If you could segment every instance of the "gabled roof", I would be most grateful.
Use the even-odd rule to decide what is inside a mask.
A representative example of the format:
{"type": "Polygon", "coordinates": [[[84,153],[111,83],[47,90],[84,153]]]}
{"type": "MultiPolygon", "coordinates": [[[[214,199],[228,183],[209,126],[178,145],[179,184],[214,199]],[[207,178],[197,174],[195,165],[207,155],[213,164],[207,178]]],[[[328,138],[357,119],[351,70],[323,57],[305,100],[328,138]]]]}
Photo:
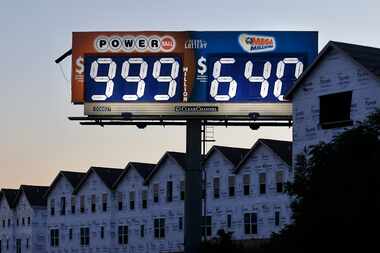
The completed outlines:
{"type": "Polygon", "coordinates": [[[239,163],[236,168],[236,173],[238,173],[244,164],[248,159],[257,149],[260,145],[264,145],[268,147],[270,149],[281,159],[290,166],[291,166],[292,162],[292,143],[293,142],[268,139],[258,139],[257,141],[250,150],[245,156],[239,163]]]}
{"type": "Polygon", "coordinates": [[[222,154],[227,160],[231,162],[233,166],[236,166],[244,157],[249,151],[251,149],[233,147],[221,146],[214,145],[211,149],[210,149],[205,158],[205,162],[209,159],[212,153],[217,150],[222,153],[222,154]]]}
{"type": "Polygon", "coordinates": [[[123,171],[123,169],[112,168],[100,167],[91,167],[87,172],[82,178],[74,190],[73,194],[79,193],[78,192],[87,180],[92,173],[96,173],[105,185],[111,190],[113,189],[112,187],[113,185],[116,181],[123,171]]]}
{"type": "Polygon", "coordinates": [[[1,193],[0,200],[4,197],[8,204],[10,208],[14,208],[14,203],[16,198],[19,191],[18,189],[11,189],[3,188],[2,190],[1,188],[1,193]]]}
{"type": "Polygon", "coordinates": [[[287,99],[291,99],[294,92],[302,82],[313,70],[324,57],[331,49],[336,49],[340,52],[351,58],[355,62],[365,68],[369,72],[376,78],[380,78],[380,49],[372,47],[358,45],[346,43],[333,41],[329,41],[319,54],[312,64],[305,70],[297,80],[292,87],[285,96],[287,99]]]}
{"type": "Polygon", "coordinates": [[[46,193],[45,198],[47,198],[56,185],[60,179],[61,177],[65,177],[69,182],[73,188],[74,188],[79,184],[81,179],[85,176],[86,173],[69,171],[60,171],[50,186],[47,192],[46,193]]]}
{"type": "Polygon", "coordinates": [[[175,161],[181,168],[185,170],[186,168],[186,153],[176,152],[171,151],[167,151],[161,158],[156,165],[147,176],[145,180],[144,184],[148,184],[149,182],[158,171],[160,168],[162,163],[169,157],[175,160],[175,161]]]}
{"type": "Polygon", "coordinates": [[[22,185],[21,184],[20,189],[14,202],[14,206],[16,207],[19,201],[22,194],[23,193],[25,194],[26,198],[31,206],[34,207],[46,207],[46,198],[44,197],[46,193],[49,188],[48,186],[44,186],[26,185],[22,185]]]}
{"type": "Polygon", "coordinates": [[[124,170],[116,181],[113,186],[114,189],[121,183],[123,179],[127,174],[131,168],[135,168],[139,175],[145,180],[149,174],[154,168],[157,165],[153,164],[136,162],[129,162],[124,170]]]}

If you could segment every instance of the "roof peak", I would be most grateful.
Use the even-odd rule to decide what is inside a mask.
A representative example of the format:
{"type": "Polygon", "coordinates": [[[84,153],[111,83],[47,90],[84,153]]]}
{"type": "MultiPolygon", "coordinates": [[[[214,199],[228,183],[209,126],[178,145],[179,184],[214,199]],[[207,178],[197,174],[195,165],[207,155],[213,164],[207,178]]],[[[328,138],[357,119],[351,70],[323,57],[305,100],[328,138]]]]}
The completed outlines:
{"type": "Polygon", "coordinates": [[[331,48],[335,48],[335,49],[351,59],[353,63],[357,64],[365,69],[375,78],[380,79],[380,48],[368,46],[353,44],[343,42],[335,41],[329,41],[323,48],[318,55],[295,82],[285,96],[287,99],[291,99],[294,93],[298,88],[300,84],[310,73],[314,68],[324,57],[330,50],[331,48]]]}

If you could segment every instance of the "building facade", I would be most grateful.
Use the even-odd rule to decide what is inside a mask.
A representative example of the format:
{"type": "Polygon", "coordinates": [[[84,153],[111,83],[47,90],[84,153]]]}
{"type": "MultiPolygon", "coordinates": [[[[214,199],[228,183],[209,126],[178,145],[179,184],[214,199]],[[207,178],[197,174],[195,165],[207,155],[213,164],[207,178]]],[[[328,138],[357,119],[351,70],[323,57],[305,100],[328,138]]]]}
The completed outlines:
{"type": "Polygon", "coordinates": [[[15,223],[14,203],[19,190],[17,189],[2,189],[0,196],[0,217],[1,221],[0,238],[0,252],[10,251],[10,252],[14,251],[15,239],[14,235],[15,223]]]}
{"type": "MultiPolygon", "coordinates": [[[[157,164],[131,162],[123,169],[92,167],[85,173],[61,171],[48,188],[42,187],[21,186],[10,207],[5,197],[7,190],[3,189],[1,195],[1,217],[6,227],[1,227],[1,252],[47,252],[51,253],[72,252],[128,252],[132,253],[147,252],[178,252],[184,249],[184,210],[186,154],[177,152],[166,152],[157,164]]],[[[218,146],[211,148],[203,162],[204,172],[203,206],[204,214],[203,235],[210,239],[216,237],[219,230],[233,232],[234,240],[259,239],[267,238],[290,221],[289,198],[283,191],[283,185],[291,176],[291,165],[284,155],[291,156],[291,143],[279,141],[261,139],[250,149],[246,149],[218,146]],[[282,145],[287,147],[281,150],[282,145]]]]}
{"type": "Polygon", "coordinates": [[[46,229],[47,224],[46,201],[44,196],[48,189],[48,187],[41,186],[21,185],[20,190],[19,190],[14,203],[14,217],[15,222],[14,227],[14,247],[12,252],[20,253],[24,252],[33,253],[42,253],[47,252],[46,245],[47,238],[46,229]]]}
{"type": "Polygon", "coordinates": [[[365,120],[368,115],[380,108],[380,49],[331,41],[322,50],[312,65],[302,74],[286,97],[292,100],[293,106],[293,159],[298,155],[306,151],[313,145],[323,142],[328,142],[332,140],[334,136],[353,126],[359,122],[365,120]]]}

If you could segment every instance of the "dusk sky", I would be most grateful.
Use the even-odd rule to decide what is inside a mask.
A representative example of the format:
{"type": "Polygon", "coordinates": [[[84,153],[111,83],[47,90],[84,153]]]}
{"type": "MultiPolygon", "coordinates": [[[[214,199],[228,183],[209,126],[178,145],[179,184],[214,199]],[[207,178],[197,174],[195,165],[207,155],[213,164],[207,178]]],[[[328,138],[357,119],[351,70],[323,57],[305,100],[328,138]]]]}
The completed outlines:
{"type": "MultiPolygon", "coordinates": [[[[329,1],[325,0],[313,1],[259,1],[253,0],[183,1],[175,0],[155,1],[139,0],[107,1],[103,0],[79,1],[66,0],[62,1],[43,0],[23,1],[2,1],[0,8],[0,54],[2,58],[0,65],[0,108],[1,112],[0,127],[0,187],[17,187],[21,184],[49,185],[59,170],[85,171],[91,166],[106,166],[124,168],[128,161],[136,161],[156,163],[166,150],[185,151],[185,132],[183,127],[149,127],[143,130],[132,126],[124,127],[98,127],[81,126],[76,122],[68,121],[67,116],[82,116],[82,107],[70,104],[70,80],[66,80],[59,67],[53,60],[71,48],[72,31],[184,30],[310,30],[319,32],[319,50],[330,40],[380,47],[380,4],[379,0],[357,1],[329,1]]],[[[251,147],[258,138],[273,138],[291,141],[291,128],[266,128],[256,131],[241,127],[227,128],[216,128],[216,144],[244,147],[251,147]]],[[[71,57],[62,62],[62,68],[68,79],[70,76],[71,57]]]]}

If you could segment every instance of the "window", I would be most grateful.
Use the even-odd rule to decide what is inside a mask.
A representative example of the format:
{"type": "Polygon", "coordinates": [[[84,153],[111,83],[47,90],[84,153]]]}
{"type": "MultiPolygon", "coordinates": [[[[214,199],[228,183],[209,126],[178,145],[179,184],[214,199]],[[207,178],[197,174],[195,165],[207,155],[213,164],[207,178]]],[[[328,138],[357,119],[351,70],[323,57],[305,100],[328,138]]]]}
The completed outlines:
{"type": "Polygon", "coordinates": [[[7,239],[6,244],[6,250],[9,250],[9,239],[7,239]]]}
{"type": "Polygon", "coordinates": [[[260,173],[259,176],[259,190],[260,194],[265,194],[266,192],[266,173],[260,173]]]}
{"type": "Polygon", "coordinates": [[[51,229],[50,232],[50,243],[51,247],[59,247],[59,230],[57,229],[51,229]]]}
{"type": "Polygon", "coordinates": [[[348,91],[350,92],[345,92],[332,94],[323,96],[320,97],[320,121],[321,127],[325,129],[345,126],[352,125],[351,116],[350,118],[351,110],[352,91],[348,91]]]}
{"type": "Polygon", "coordinates": [[[0,253],[2,253],[2,240],[0,240],[0,253]]]}
{"type": "Polygon", "coordinates": [[[91,197],[91,212],[95,213],[96,211],[96,196],[94,193],[91,197]]]}
{"type": "Polygon", "coordinates": [[[154,184],[153,187],[153,200],[155,203],[159,202],[159,184],[154,184]]]}
{"type": "Polygon", "coordinates": [[[17,218],[16,221],[16,226],[19,226],[19,218],[17,218]]]}
{"type": "Polygon", "coordinates": [[[251,180],[250,175],[246,174],[247,175],[243,175],[243,193],[245,196],[250,195],[250,188],[251,180]]]}
{"type": "Polygon", "coordinates": [[[229,176],[228,179],[229,193],[229,197],[233,197],[235,194],[235,176],[229,176]]]}
{"type": "Polygon", "coordinates": [[[244,216],[244,226],[245,234],[257,234],[257,214],[255,213],[245,213],[244,216]]]}
{"type": "Polygon", "coordinates": [[[12,226],[11,225],[11,219],[8,219],[8,227],[12,226]]]}
{"type": "Polygon", "coordinates": [[[140,225],[140,237],[143,238],[144,238],[145,234],[145,226],[144,225],[140,225]]]}
{"type": "Polygon", "coordinates": [[[75,214],[76,210],[76,200],[75,196],[72,196],[71,199],[71,213],[74,214],[75,214]]]}
{"type": "Polygon", "coordinates": [[[101,229],[100,234],[101,239],[104,239],[105,230],[103,225],[102,227],[101,225],[101,229]]]}
{"type": "Polygon", "coordinates": [[[30,225],[31,223],[31,218],[29,216],[27,219],[27,224],[30,225]]]}
{"type": "Polygon", "coordinates": [[[183,217],[179,217],[178,226],[180,231],[181,230],[182,232],[183,228],[183,217]]]}
{"type": "Polygon", "coordinates": [[[103,193],[102,196],[102,211],[105,212],[107,211],[108,203],[107,205],[108,201],[108,195],[107,193],[103,193]]]}
{"type": "Polygon", "coordinates": [[[55,214],[55,199],[51,199],[50,204],[50,212],[51,216],[54,216],[55,214]]]}
{"type": "Polygon", "coordinates": [[[145,190],[143,190],[142,193],[142,208],[145,209],[147,208],[147,204],[148,192],[145,190]]]}
{"type": "Polygon", "coordinates": [[[29,246],[29,238],[27,238],[26,241],[26,247],[28,250],[29,246]]]}
{"type": "Polygon", "coordinates": [[[83,213],[85,212],[85,197],[83,194],[80,198],[80,212],[83,213]]]}
{"type": "Polygon", "coordinates": [[[72,240],[73,238],[73,230],[71,227],[69,230],[69,240],[72,240]]]}
{"type": "Polygon", "coordinates": [[[212,220],[211,216],[203,216],[202,221],[202,236],[211,236],[212,234],[212,220]]]}
{"type": "Polygon", "coordinates": [[[281,193],[285,190],[283,188],[284,183],[283,182],[283,171],[277,171],[276,174],[276,189],[277,193],[281,193]]]}
{"type": "Polygon", "coordinates": [[[156,218],[158,219],[154,219],[154,237],[157,239],[161,239],[165,238],[165,219],[163,218],[156,218]]]}
{"type": "Polygon", "coordinates": [[[90,244],[90,240],[89,236],[90,232],[88,227],[84,227],[80,228],[80,245],[83,246],[88,246],[90,244]]]}
{"type": "Polygon", "coordinates": [[[119,226],[118,229],[118,241],[120,245],[124,245],[128,244],[128,226],[122,225],[124,226],[119,226]]]}
{"type": "Polygon", "coordinates": [[[22,247],[21,243],[21,239],[16,239],[16,253],[21,253],[21,249],[22,247]]]}
{"type": "Polygon", "coordinates": [[[4,220],[2,220],[2,224],[3,228],[5,227],[6,223],[6,221],[4,220]]]}
{"type": "Polygon", "coordinates": [[[22,226],[25,226],[25,218],[23,216],[22,221],[22,226]]]}
{"type": "Polygon", "coordinates": [[[65,197],[61,197],[60,209],[61,207],[60,213],[61,215],[65,215],[66,213],[66,199],[65,197]]]}
{"type": "Polygon", "coordinates": [[[217,199],[220,197],[220,179],[217,177],[213,179],[214,193],[214,198],[217,199]]]}
{"type": "Polygon", "coordinates": [[[183,180],[181,181],[180,182],[180,199],[183,200],[185,199],[185,181],[183,180]]]}
{"type": "Polygon", "coordinates": [[[227,216],[227,227],[230,228],[231,228],[232,222],[232,216],[233,215],[229,214],[227,216]]]}
{"type": "Polygon", "coordinates": [[[123,208],[123,194],[122,192],[118,192],[117,195],[118,209],[120,212],[123,208]]]}
{"type": "Polygon", "coordinates": [[[275,226],[279,226],[280,224],[280,213],[281,212],[277,211],[275,213],[275,226]]]}
{"type": "Polygon", "coordinates": [[[168,181],[167,183],[166,192],[166,198],[167,202],[172,202],[173,198],[173,183],[172,181],[168,181]]]}
{"type": "Polygon", "coordinates": [[[135,206],[135,192],[133,191],[129,193],[129,204],[130,210],[134,210],[135,206]]]}

